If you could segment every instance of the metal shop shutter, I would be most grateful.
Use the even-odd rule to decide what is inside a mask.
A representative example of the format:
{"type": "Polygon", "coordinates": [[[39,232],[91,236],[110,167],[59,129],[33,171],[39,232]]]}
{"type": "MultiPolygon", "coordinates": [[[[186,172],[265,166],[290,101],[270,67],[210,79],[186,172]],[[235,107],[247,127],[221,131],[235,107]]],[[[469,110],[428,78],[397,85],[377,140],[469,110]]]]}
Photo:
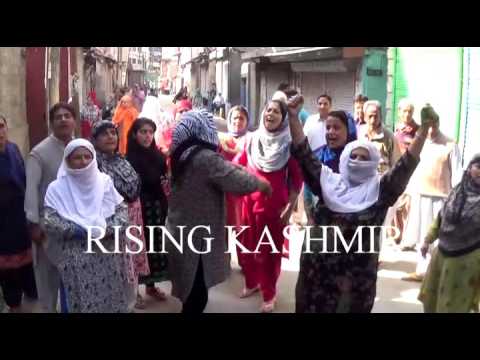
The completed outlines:
{"type": "Polygon", "coordinates": [[[342,110],[346,111],[351,112],[353,111],[353,107],[355,92],[355,73],[352,72],[348,73],[342,73],[326,73],[325,92],[331,96],[333,101],[332,108],[334,110],[342,110]]]}
{"type": "Polygon", "coordinates": [[[351,112],[353,109],[353,103],[355,91],[355,73],[328,73],[306,72],[302,72],[301,85],[301,91],[305,99],[305,109],[311,114],[317,113],[317,103],[316,101],[319,95],[326,93],[332,97],[333,110],[343,110],[351,112]]]}
{"type": "Polygon", "coordinates": [[[277,90],[280,83],[285,82],[289,83],[289,72],[288,68],[278,68],[274,67],[266,70],[266,100],[271,99],[273,95],[277,90]]]}
{"type": "Polygon", "coordinates": [[[325,92],[332,97],[332,110],[342,110],[350,112],[354,111],[353,110],[353,102],[355,95],[355,73],[351,72],[352,73],[327,73],[325,79],[325,92]]]}
{"type": "Polygon", "coordinates": [[[301,92],[305,100],[304,104],[304,108],[311,114],[317,114],[317,105],[316,101],[319,95],[325,93],[325,74],[316,72],[301,72],[301,92]]]}

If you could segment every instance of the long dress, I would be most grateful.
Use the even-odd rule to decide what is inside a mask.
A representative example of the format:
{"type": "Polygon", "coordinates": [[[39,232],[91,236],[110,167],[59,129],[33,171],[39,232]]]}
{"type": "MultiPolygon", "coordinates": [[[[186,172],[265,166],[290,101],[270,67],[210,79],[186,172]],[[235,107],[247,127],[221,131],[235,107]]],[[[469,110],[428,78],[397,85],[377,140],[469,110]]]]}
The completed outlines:
{"type": "Polygon", "coordinates": [[[258,187],[257,179],[239,167],[224,160],[220,154],[207,149],[202,149],[187,163],[180,183],[173,182],[167,221],[167,228],[177,241],[180,239],[179,226],[185,226],[183,253],[180,253],[169,241],[167,249],[171,271],[172,287],[172,295],[178,298],[184,303],[190,294],[192,289],[199,264],[202,264],[205,286],[210,288],[224,281],[229,273],[229,269],[225,253],[227,249],[225,238],[225,193],[230,192],[242,195],[255,191],[258,187]],[[197,225],[210,226],[210,235],[201,229],[193,233],[192,243],[195,248],[205,250],[204,236],[213,238],[210,252],[203,254],[195,253],[187,244],[187,234],[197,225]]]}
{"type": "Polygon", "coordinates": [[[128,133],[133,123],[138,117],[139,113],[133,105],[124,106],[119,105],[116,110],[112,122],[120,128],[119,146],[119,150],[122,155],[125,155],[127,152],[128,133]]]}
{"type": "Polygon", "coordinates": [[[424,311],[428,313],[436,312],[441,313],[456,313],[479,312],[480,300],[480,239],[479,202],[480,196],[479,189],[465,183],[465,181],[451,192],[444,207],[431,226],[425,239],[427,243],[431,244],[438,239],[438,247],[434,248],[431,260],[422,285],[418,298],[424,305],[424,311]],[[462,205],[458,205],[457,200],[460,193],[470,199],[464,201],[462,205]],[[457,213],[460,219],[452,222],[451,213],[457,213]],[[469,188],[468,195],[465,195],[465,188],[469,188]]]}
{"type": "MultiPolygon", "coordinates": [[[[162,188],[160,180],[156,189],[142,187],[141,198],[144,228],[144,233],[148,243],[150,234],[146,227],[151,226],[164,226],[168,209],[167,200],[162,188]]],[[[140,283],[152,286],[157,282],[162,282],[170,279],[167,272],[167,255],[159,253],[162,247],[162,238],[161,231],[156,229],[153,234],[154,239],[153,243],[155,253],[147,253],[149,270],[151,274],[140,277],[140,283]]]]}
{"type": "Polygon", "coordinates": [[[480,249],[464,255],[456,257],[449,257],[443,254],[437,247],[432,251],[432,257],[419,294],[419,300],[423,302],[425,313],[467,313],[473,311],[478,313],[480,304],[480,249]]]}
{"type": "Polygon", "coordinates": [[[154,251],[147,253],[150,274],[145,276],[140,276],[139,282],[151,287],[157,282],[161,282],[169,280],[167,265],[167,255],[160,253],[162,249],[162,231],[159,229],[153,229],[151,235],[148,227],[159,226],[164,226],[168,209],[168,203],[166,191],[168,184],[166,161],[163,155],[159,152],[154,142],[149,149],[144,148],[133,141],[131,150],[129,147],[127,159],[139,175],[142,183],[140,195],[140,199],[142,206],[142,210],[144,229],[144,234],[148,244],[150,244],[150,236],[153,236],[153,249],[147,249],[154,251]]]}
{"type": "MultiPolygon", "coordinates": [[[[128,205],[128,211],[129,225],[139,226],[143,227],[143,221],[141,204],[140,199],[141,182],[139,177],[129,162],[119,154],[110,155],[97,152],[97,160],[101,171],[107,174],[112,178],[115,188],[124,198],[128,205]]],[[[143,244],[143,251],[136,254],[125,253],[125,265],[129,283],[137,283],[139,276],[147,276],[150,272],[147,257],[145,236],[143,231],[140,232],[135,229],[131,229],[131,234],[141,240],[143,244]]],[[[138,251],[136,243],[132,241],[125,240],[128,244],[128,248],[134,252],[138,251]]]]}
{"type": "Polygon", "coordinates": [[[23,292],[31,298],[37,298],[37,293],[34,277],[31,241],[28,233],[26,217],[24,209],[25,187],[25,170],[23,160],[17,146],[13,143],[8,142],[4,153],[0,153],[0,270],[0,283],[7,305],[15,307],[20,305],[23,292]]]}
{"type": "MultiPolygon", "coordinates": [[[[427,139],[421,153],[421,161],[408,186],[407,190],[411,196],[410,211],[404,234],[403,245],[411,247],[421,243],[425,237],[431,224],[441,209],[449,192],[461,179],[462,172],[460,151],[458,146],[453,140],[448,138],[444,134],[439,134],[436,139],[427,139]]],[[[424,275],[429,263],[430,255],[425,259],[421,256],[419,248],[417,251],[417,259],[416,274],[420,276],[424,275]]]]}
{"type": "MultiPolygon", "coordinates": [[[[92,248],[94,254],[86,253],[87,247],[87,238],[78,236],[78,225],[61,217],[57,211],[45,206],[45,227],[50,240],[58,242],[61,249],[61,256],[57,265],[62,279],[68,312],[75,313],[124,313],[128,311],[128,301],[124,285],[127,280],[125,274],[123,253],[117,254],[104,254],[94,244],[92,248]]],[[[105,238],[101,240],[104,247],[110,251],[114,250],[114,226],[119,226],[124,229],[128,224],[127,204],[123,203],[117,207],[114,215],[107,219],[107,230],[105,238]]]]}
{"type": "MultiPolygon", "coordinates": [[[[304,243],[300,262],[300,270],[296,288],[296,312],[303,313],[327,313],[344,312],[367,313],[372,310],[375,298],[378,263],[378,255],[381,232],[375,230],[373,239],[375,252],[359,254],[346,252],[341,245],[337,247],[340,253],[329,253],[322,252],[323,244],[319,241],[310,241],[311,254],[306,252],[306,243],[304,243]]],[[[302,144],[293,147],[292,154],[298,161],[302,169],[305,181],[319,200],[314,211],[315,227],[311,229],[310,239],[323,237],[321,226],[336,226],[342,233],[346,241],[350,243],[359,226],[382,226],[388,209],[397,199],[403,192],[418,162],[409,152],[405,153],[398,161],[393,168],[384,174],[380,181],[380,189],[378,201],[368,208],[356,213],[337,213],[330,210],[323,201],[320,179],[322,165],[312,152],[306,139],[302,144]]],[[[362,232],[362,249],[370,249],[370,228],[364,228],[362,232]]],[[[327,230],[325,238],[329,252],[334,249],[335,234],[327,230]]]]}
{"type": "Polygon", "coordinates": [[[246,149],[234,162],[246,167],[249,172],[260,178],[266,179],[271,184],[273,191],[272,196],[268,198],[258,191],[243,197],[242,202],[242,225],[251,226],[239,236],[243,245],[251,251],[255,251],[262,238],[263,229],[268,228],[278,253],[274,253],[269,246],[260,246],[258,255],[238,252],[239,263],[243,270],[247,288],[252,289],[260,286],[265,301],[268,302],[276,296],[276,286],[281,270],[281,263],[285,239],[283,232],[285,225],[281,221],[280,214],[287,204],[289,199],[289,192],[300,192],[303,181],[300,168],[296,160],[291,157],[285,167],[279,170],[269,173],[264,172],[252,166],[248,162],[246,149]]]}

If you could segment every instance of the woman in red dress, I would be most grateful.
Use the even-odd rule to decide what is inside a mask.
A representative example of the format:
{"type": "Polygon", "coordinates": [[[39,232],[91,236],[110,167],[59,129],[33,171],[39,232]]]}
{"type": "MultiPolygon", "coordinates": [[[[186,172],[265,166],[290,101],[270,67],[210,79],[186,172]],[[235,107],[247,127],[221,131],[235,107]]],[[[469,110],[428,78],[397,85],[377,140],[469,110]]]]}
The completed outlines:
{"type": "Polygon", "coordinates": [[[283,231],[288,222],[303,181],[300,168],[296,160],[290,156],[290,149],[291,141],[286,104],[278,100],[272,100],[267,105],[261,116],[260,126],[258,130],[251,134],[242,153],[233,161],[245,167],[258,177],[269,181],[273,189],[272,197],[267,197],[260,193],[256,192],[242,198],[242,205],[241,224],[249,227],[238,236],[242,244],[250,251],[258,251],[258,253],[239,253],[239,262],[242,267],[245,278],[245,286],[240,297],[248,297],[260,289],[263,297],[262,312],[272,312],[275,306],[276,294],[276,286],[281,270],[281,264],[284,241],[283,231]],[[269,233],[275,246],[266,244],[269,240],[269,233]],[[268,227],[269,232],[264,234],[268,227]]]}

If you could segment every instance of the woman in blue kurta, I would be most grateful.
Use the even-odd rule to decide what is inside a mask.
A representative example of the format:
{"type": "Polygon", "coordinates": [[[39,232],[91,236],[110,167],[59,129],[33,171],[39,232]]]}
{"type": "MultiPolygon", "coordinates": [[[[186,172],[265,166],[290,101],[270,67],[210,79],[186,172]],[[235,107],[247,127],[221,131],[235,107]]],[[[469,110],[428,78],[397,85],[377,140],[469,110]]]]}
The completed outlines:
{"type": "MultiPolygon", "coordinates": [[[[338,173],[339,169],[340,157],[346,145],[351,142],[357,139],[356,127],[352,119],[349,118],[349,114],[343,111],[332,111],[329,114],[325,124],[326,130],[326,137],[327,143],[313,152],[318,159],[325,165],[329,167],[333,172],[338,173]]],[[[305,210],[307,213],[308,218],[313,219],[313,210],[318,200],[318,198],[313,195],[308,185],[305,185],[304,190],[304,194],[305,210]]]]}

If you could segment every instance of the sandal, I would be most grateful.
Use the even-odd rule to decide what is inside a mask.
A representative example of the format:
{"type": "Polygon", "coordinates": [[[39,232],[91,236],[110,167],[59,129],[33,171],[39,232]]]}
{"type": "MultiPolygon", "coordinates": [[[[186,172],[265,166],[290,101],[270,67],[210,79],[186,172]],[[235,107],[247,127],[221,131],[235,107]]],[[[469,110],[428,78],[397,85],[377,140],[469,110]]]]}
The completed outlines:
{"type": "Polygon", "coordinates": [[[22,312],[22,308],[21,306],[17,306],[15,307],[11,307],[8,309],[9,313],[22,313],[23,311],[22,312]]]}
{"type": "Polygon", "coordinates": [[[146,309],[147,305],[145,300],[144,300],[140,294],[138,294],[137,297],[136,302],[134,307],[137,309],[143,310],[146,309]]]}
{"type": "Polygon", "coordinates": [[[271,313],[274,311],[275,307],[275,303],[276,299],[275,298],[267,302],[263,302],[262,306],[260,311],[263,313],[271,313]]]}
{"type": "Polygon", "coordinates": [[[146,294],[152,297],[158,301],[163,301],[167,300],[167,297],[165,293],[159,289],[155,287],[147,287],[146,290],[146,294]]]}
{"type": "Polygon", "coordinates": [[[422,282],[424,278],[422,275],[419,275],[415,273],[410,273],[400,279],[404,281],[417,282],[422,282]]]}
{"type": "Polygon", "coordinates": [[[244,287],[240,295],[240,298],[247,298],[251,296],[260,290],[260,289],[257,285],[257,287],[251,289],[244,287]]]}

